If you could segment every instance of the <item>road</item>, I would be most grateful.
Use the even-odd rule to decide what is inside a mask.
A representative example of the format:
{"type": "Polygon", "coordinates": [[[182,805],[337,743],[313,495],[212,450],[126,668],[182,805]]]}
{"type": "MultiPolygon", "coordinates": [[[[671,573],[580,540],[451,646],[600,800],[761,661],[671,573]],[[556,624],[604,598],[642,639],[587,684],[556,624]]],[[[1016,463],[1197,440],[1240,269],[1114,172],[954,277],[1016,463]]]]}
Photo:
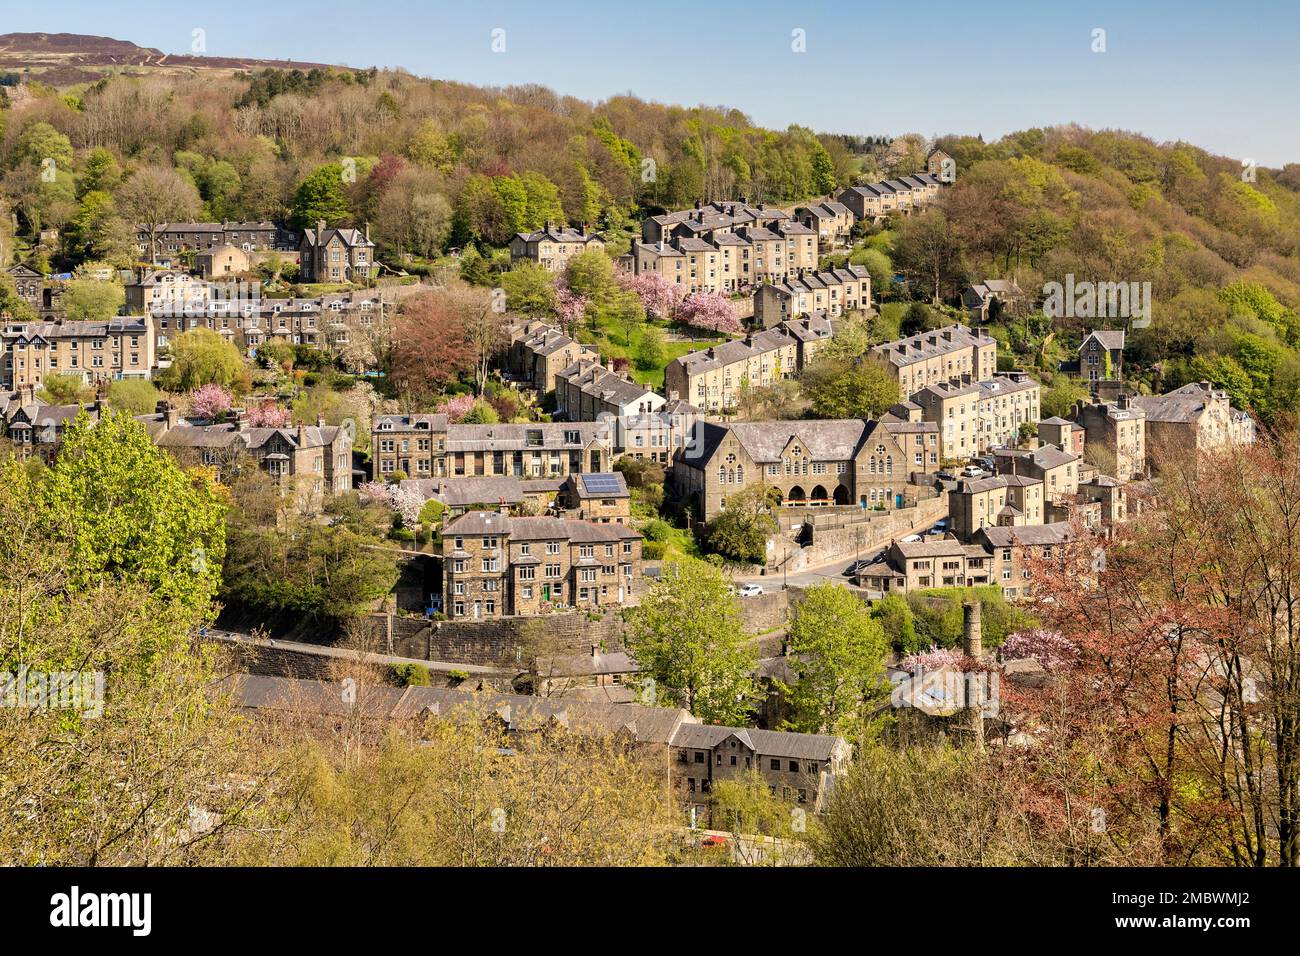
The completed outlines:
{"type": "MultiPolygon", "coordinates": [[[[779,570],[768,574],[743,577],[735,579],[742,583],[754,583],[762,585],[766,589],[779,589],[783,583],[788,586],[805,587],[827,581],[834,581],[848,586],[850,580],[843,574],[858,558],[850,557],[837,559],[836,561],[783,576],[779,570]]],[[[885,549],[882,545],[875,548],[863,549],[860,560],[869,560],[878,554],[883,554],[885,549]]]]}

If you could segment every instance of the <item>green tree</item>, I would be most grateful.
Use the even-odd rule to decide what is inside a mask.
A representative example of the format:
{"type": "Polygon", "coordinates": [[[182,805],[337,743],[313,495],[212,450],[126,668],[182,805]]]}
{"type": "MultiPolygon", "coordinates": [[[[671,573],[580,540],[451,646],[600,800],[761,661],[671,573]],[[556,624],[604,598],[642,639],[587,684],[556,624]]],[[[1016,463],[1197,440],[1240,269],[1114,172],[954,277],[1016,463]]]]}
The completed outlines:
{"type": "Polygon", "coordinates": [[[733,724],[746,720],[755,694],[752,675],[757,655],[745,647],[746,636],[729,582],[721,570],[706,562],[688,558],[664,565],[659,580],[653,584],[641,604],[630,613],[629,644],[658,703],[681,706],[707,722],[733,724]]]}
{"type": "Polygon", "coordinates": [[[192,391],[208,384],[216,384],[228,388],[244,371],[243,361],[236,346],[211,329],[197,328],[178,334],[170,344],[171,365],[160,373],[158,378],[163,387],[173,391],[192,391]]]}
{"type": "Polygon", "coordinates": [[[42,383],[40,395],[47,402],[57,405],[71,405],[86,401],[93,397],[93,390],[88,387],[80,375],[55,373],[47,375],[42,383]]]}
{"type": "Polygon", "coordinates": [[[499,276],[500,287],[505,291],[507,308],[511,311],[530,316],[545,316],[553,313],[556,302],[556,294],[551,273],[538,263],[526,261],[499,276]]]}
{"type": "Polygon", "coordinates": [[[111,406],[127,415],[138,416],[153,413],[156,409],[160,394],[158,390],[150,380],[139,378],[125,378],[111,382],[108,389],[108,400],[111,406]]]}
{"type": "Polygon", "coordinates": [[[75,278],[67,282],[60,304],[65,309],[68,319],[76,321],[105,321],[119,314],[125,303],[125,291],[121,283],[114,280],[105,281],[75,278]]]}
{"type": "Polygon", "coordinates": [[[891,592],[873,604],[871,609],[873,617],[880,623],[885,637],[896,650],[902,653],[910,653],[923,649],[918,640],[914,624],[914,615],[908,602],[902,595],[891,592]]]}
{"type": "Polygon", "coordinates": [[[790,704],[789,729],[810,733],[838,733],[848,735],[861,723],[863,703],[879,696],[887,646],[883,628],[857,596],[838,583],[828,581],[808,588],[796,606],[788,632],[788,656],[793,680],[782,688],[790,704]]]}
{"type": "Polygon", "coordinates": [[[814,414],[818,417],[831,419],[848,418],[876,418],[901,399],[896,379],[881,361],[865,357],[854,359],[832,355],[816,356],[805,369],[801,379],[806,397],[811,401],[814,414]]]}
{"type": "Polygon", "coordinates": [[[67,429],[60,452],[43,487],[43,506],[47,508],[54,535],[69,542],[69,573],[76,584],[89,587],[109,579],[142,584],[159,597],[204,614],[219,587],[225,548],[225,507],[214,483],[206,471],[183,472],[174,459],[152,441],[144,427],[127,414],[108,409],[93,423],[83,410],[67,429]]]}
{"type": "Polygon", "coordinates": [[[634,360],[637,367],[643,371],[650,371],[664,367],[667,360],[666,343],[662,331],[654,326],[645,326],[641,330],[634,353],[634,360]]]}
{"type": "Polygon", "coordinates": [[[570,258],[567,269],[567,283],[573,293],[597,302],[603,301],[613,287],[613,265],[608,256],[601,250],[590,249],[570,258]]]}
{"type": "Polygon", "coordinates": [[[766,563],[768,539],[779,530],[771,512],[778,498],[778,489],[762,484],[754,484],[735,494],[728,497],[725,509],[709,524],[708,543],[712,549],[725,557],[738,561],[766,563]]]}
{"type": "Polygon", "coordinates": [[[319,221],[324,220],[329,227],[338,226],[350,221],[351,214],[343,184],[343,171],[338,163],[321,165],[302,181],[295,192],[292,207],[292,219],[295,226],[301,229],[314,229],[319,221]]]}
{"type": "Polygon", "coordinates": [[[1041,413],[1044,418],[1057,417],[1069,418],[1073,415],[1077,401],[1088,400],[1090,392],[1079,380],[1063,376],[1057,376],[1050,386],[1043,389],[1041,399],[1041,413]]]}

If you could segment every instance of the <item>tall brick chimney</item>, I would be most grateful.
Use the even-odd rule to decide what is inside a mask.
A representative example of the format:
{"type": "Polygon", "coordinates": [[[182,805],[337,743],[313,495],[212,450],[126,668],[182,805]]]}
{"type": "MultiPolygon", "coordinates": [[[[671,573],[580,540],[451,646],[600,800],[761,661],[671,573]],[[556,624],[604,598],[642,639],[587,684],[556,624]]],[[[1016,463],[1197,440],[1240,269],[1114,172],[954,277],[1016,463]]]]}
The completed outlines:
{"type": "MultiPolygon", "coordinates": [[[[965,726],[970,733],[974,746],[979,749],[984,748],[984,734],[983,711],[986,694],[990,692],[986,674],[981,671],[967,670],[964,674],[965,704],[962,715],[965,726]]],[[[977,600],[964,603],[963,652],[966,657],[977,661],[982,659],[981,603],[977,600]]]]}

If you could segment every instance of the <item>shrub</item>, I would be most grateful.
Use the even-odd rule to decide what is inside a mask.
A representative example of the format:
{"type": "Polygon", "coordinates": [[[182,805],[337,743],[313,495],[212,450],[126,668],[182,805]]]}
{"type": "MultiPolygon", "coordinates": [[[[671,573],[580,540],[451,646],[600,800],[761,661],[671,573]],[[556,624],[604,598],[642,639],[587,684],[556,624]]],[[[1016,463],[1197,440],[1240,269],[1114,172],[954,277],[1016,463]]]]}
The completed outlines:
{"type": "Polygon", "coordinates": [[[661,560],[665,555],[667,548],[666,543],[659,541],[647,540],[643,542],[642,553],[643,560],[661,560]]]}
{"type": "Polygon", "coordinates": [[[398,663],[391,665],[392,676],[402,686],[419,686],[426,687],[432,684],[430,672],[426,667],[413,663],[398,663]]]}

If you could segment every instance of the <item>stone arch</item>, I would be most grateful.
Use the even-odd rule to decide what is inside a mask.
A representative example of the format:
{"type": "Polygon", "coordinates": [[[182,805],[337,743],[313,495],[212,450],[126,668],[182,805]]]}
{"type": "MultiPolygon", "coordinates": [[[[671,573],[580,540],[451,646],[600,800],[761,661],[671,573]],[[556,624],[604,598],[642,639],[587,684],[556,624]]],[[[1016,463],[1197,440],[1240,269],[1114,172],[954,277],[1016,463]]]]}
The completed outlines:
{"type": "Polygon", "coordinates": [[[803,488],[799,485],[794,485],[785,496],[785,502],[792,504],[806,504],[806,494],[803,488]]]}
{"type": "Polygon", "coordinates": [[[810,497],[812,501],[823,503],[828,499],[829,495],[824,485],[818,484],[812,490],[810,497]]]}
{"type": "Polygon", "coordinates": [[[850,499],[848,490],[842,483],[836,487],[833,497],[835,505],[844,505],[848,504],[850,499]]]}

